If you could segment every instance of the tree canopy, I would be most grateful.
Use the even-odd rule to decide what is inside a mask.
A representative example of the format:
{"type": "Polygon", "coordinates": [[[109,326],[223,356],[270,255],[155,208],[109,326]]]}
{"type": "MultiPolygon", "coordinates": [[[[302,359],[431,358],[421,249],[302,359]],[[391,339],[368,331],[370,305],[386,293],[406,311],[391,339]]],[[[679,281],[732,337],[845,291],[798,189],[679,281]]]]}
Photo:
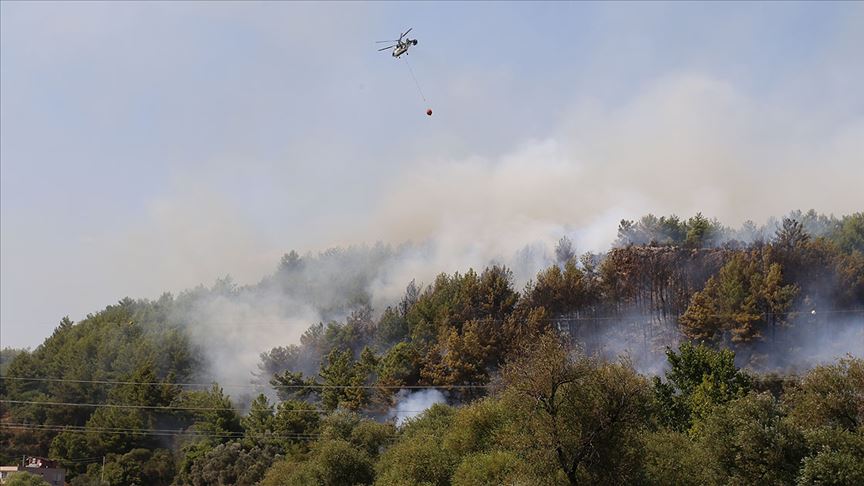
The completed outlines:
{"type": "Polygon", "coordinates": [[[573,241],[563,236],[533,279],[518,288],[512,270],[501,264],[439,275],[426,285],[407,281],[403,295],[375,310],[370,289],[378,283],[376,269],[401,252],[384,245],[328,250],[317,255],[287,252],[271,275],[254,285],[239,287],[230,279],[155,300],[124,299],[77,322],[63,317],[52,335],[34,350],[1,350],[0,461],[11,464],[28,455],[52,458],[66,468],[71,484],[401,484],[862,484],[864,477],[864,366],[860,356],[836,357],[837,342],[864,340],[864,212],[838,218],[800,211],[760,227],[749,221],[735,230],[699,213],[689,218],[651,215],[621,222],[614,247],[603,253],[578,255],[573,241]],[[284,297],[286,316],[302,301],[320,316],[294,343],[274,340],[245,384],[212,382],[206,350],[194,338],[195,310],[211,302],[260,303],[259,295],[284,297]]]}

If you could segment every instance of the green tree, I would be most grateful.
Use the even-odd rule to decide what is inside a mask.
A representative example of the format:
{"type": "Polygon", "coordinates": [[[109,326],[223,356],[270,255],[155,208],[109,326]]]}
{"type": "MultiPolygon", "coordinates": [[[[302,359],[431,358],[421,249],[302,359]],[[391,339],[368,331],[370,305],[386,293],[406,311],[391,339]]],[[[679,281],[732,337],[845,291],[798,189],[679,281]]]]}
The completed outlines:
{"type": "Polygon", "coordinates": [[[165,449],[150,450],[146,449],[134,449],[124,455],[109,454],[108,459],[100,475],[100,481],[112,486],[167,486],[171,483],[174,476],[174,463],[172,453],[165,449]]]}
{"type": "Polygon", "coordinates": [[[689,430],[696,421],[703,420],[708,417],[716,406],[745,395],[751,386],[751,378],[734,366],[735,353],[727,349],[716,351],[702,344],[696,345],[685,342],[680,345],[678,352],[668,348],[666,353],[669,369],[665,374],[666,382],[657,377],[653,378],[654,395],[660,418],[662,423],[679,431],[689,430]]]}
{"type": "Polygon", "coordinates": [[[395,436],[395,426],[391,423],[380,423],[373,420],[363,419],[352,429],[351,434],[347,439],[351,444],[366,452],[370,457],[377,458],[387,447],[395,436]]]}
{"type": "Polygon", "coordinates": [[[373,464],[367,453],[345,441],[333,440],[323,442],[317,445],[314,451],[312,461],[318,476],[318,484],[329,486],[334,486],[346,484],[371,484],[374,477],[374,471],[373,464]]]}
{"type": "MultiPolygon", "coordinates": [[[[171,382],[188,379],[200,364],[200,354],[190,345],[188,336],[179,329],[180,325],[173,317],[176,303],[169,294],[156,301],[125,299],[75,323],[65,317],[50,336],[32,352],[18,354],[5,371],[3,377],[23,379],[3,380],[3,399],[57,403],[98,403],[144,405],[168,405],[176,391],[171,382]],[[129,382],[114,386],[105,386],[104,381],[129,382]],[[33,381],[23,378],[49,378],[45,381],[33,381]]],[[[122,453],[136,447],[152,447],[148,437],[94,430],[94,426],[149,427],[152,420],[168,418],[166,413],[148,410],[126,416],[103,408],[30,404],[3,404],[4,420],[40,425],[81,427],[91,423],[90,430],[82,436],[94,440],[96,449],[107,450],[114,445],[121,447],[108,452],[122,453]]],[[[57,432],[37,431],[9,434],[4,429],[0,434],[0,456],[48,455],[57,432]]],[[[81,453],[81,441],[65,441],[60,439],[54,449],[65,449],[74,457],[81,453]]],[[[74,466],[70,470],[80,472],[82,466],[74,466]]],[[[89,445],[93,455],[100,452],[89,445]]]]}
{"type": "Polygon", "coordinates": [[[396,309],[392,307],[387,307],[378,322],[375,338],[376,345],[379,350],[385,350],[397,343],[407,340],[410,332],[407,321],[403,315],[396,309]]]}
{"type": "Polygon", "coordinates": [[[180,395],[180,388],[172,384],[173,374],[162,381],[160,385],[153,385],[161,381],[157,378],[156,368],[149,358],[146,362],[140,363],[122,385],[113,388],[108,395],[110,401],[127,404],[146,406],[167,406],[180,395]]]}
{"type": "Polygon", "coordinates": [[[622,219],[618,224],[616,246],[626,246],[637,243],[639,241],[634,221],[622,219]]]}
{"type": "Polygon", "coordinates": [[[304,378],[303,372],[295,372],[290,370],[286,370],[280,374],[275,374],[272,378],[269,383],[276,391],[280,400],[302,399],[311,395],[320,393],[320,386],[312,379],[304,378]]]}
{"type": "Polygon", "coordinates": [[[272,431],[273,427],[274,412],[274,408],[267,398],[264,394],[259,394],[256,398],[250,405],[249,413],[242,419],[241,423],[247,434],[263,434],[272,431]]]}
{"type": "Polygon", "coordinates": [[[9,475],[3,483],[8,486],[51,486],[51,484],[40,476],[38,475],[27,472],[17,472],[9,475]]]}
{"type": "Polygon", "coordinates": [[[688,246],[694,248],[700,248],[711,245],[716,235],[716,226],[699,212],[685,223],[687,229],[685,243],[688,246]]]}
{"type": "MultiPolygon", "coordinates": [[[[486,363],[493,354],[491,345],[484,345],[490,341],[484,341],[482,337],[488,329],[488,321],[470,321],[463,325],[461,333],[455,328],[443,328],[437,340],[425,358],[425,362],[421,372],[421,377],[425,382],[440,386],[457,385],[483,385],[487,383],[489,378],[486,363]]],[[[475,392],[480,389],[465,389],[457,391],[467,396],[475,396],[475,392]]]]}
{"type": "Polygon", "coordinates": [[[804,428],[815,429],[822,427],[831,427],[851,431],[864,431],[864,359],[847,357],[835,364],[818,366],[808,372],[801,381],[800,386],[794,389],[787,395],[786,400],[791,409],[791,416],[795,423],[804,428]]]}
{"type": "Polygon", "coordinates": [[[277,271],[282,272],[291,273],[302,269],[303,265],[302,259],[299,255],[295,250],[292,250],[288,253],[283,255],[280,261],[279,270],[277,271]]]}
{"type": "Polygon", "coordinates": [[[498,448],[501,444],[501,437],[510,420],[514,418],[508,411],[507,406],[503,401],[487,397],[458,408],[446,433],[443,438],[443,446],[463,457],[473,453],[486,452],[498,448]]]}
{"type": "MultiPolygon", "coordinates": [[[[185,438],[180,449],[180,458],[178,468],[178,478],[196,477],[197,471],[193,467],[199,467],[217,445],[227,442],[233,437],[242,437],[244,431],[241,424],[241,418],[234,408],[229,397],[224,394],[222,388],[215,384],[208,390],[184,391],[177,399],[176,406],[188,410],[178,413],[176,418],[185,424],[189,424],[187,429],[190,433],[189,437],[185,438]]],[[[226,455],[224,447],[219,452],[226,455]]]]}
{"type": "Polygon", "coordinates": [[[176,401],[176,406],[191,410],[181,414],[181,418],[191,424],[191,428],[197,433],[210,434],[221,436],[242,434],[243,430],[240,417],[233,405],[229,396],[225,395],[221,387],[215,384],[208,390],[190,391],[183,392],[176,401]]]}
{"type": "Polygon", "coordinates": [[[284,347],[280,346],[272,348],[270,351],[260,354],[260,362],[257,366],[258,370],[255,374],[257,383],[266,383],[274,377],[287,371],[300,368],[303,351],[297,344],[284,347]]]}
{"type": "Polygon", "coordinates": [[[378,406],[387,407],[393,405],[393,398],[399,387],[407,385],[411,386],[419,384],[420,379],[421,357],[413,343],[409,342],[399,342],[379,358],[377,370],[378,379],[376,383],[377,387],[374,391],[374,395],[370,400],[378,406]]]}
{"type": "Polygon", "coordinates": [[[174,483],[195,486],[226,485],[252,485],[261,480],[272,463],[276,454],[275,450],[260,446],[245,447],[238,441],[232,441],[215,446],[191,460],[186,468],[182,468],[174,483]]]}
{"type": "Polygon", "coordinates": [[[317,479],[314,472],[305,458],[295,457],[289,457],[282,460],[278,460],[272,464],[259,484],[261,486],[304,486],[316,484],[317,479]]]}
{"type": "Polygon", "coordinates": [[[833,241],[837,243],[842,250],[848,253],[855,251],[860,253],[864,253],[864,212],[858,212],[851,215],[844,216],[839,227],[829,234],[829,238],[833,241]]]}
{"type": "Polygon", "coordinates": [[[723,335],[725,321],[722,316],[720,303],[714,296],[714,290],[717,286],[715,277],[711,277],[706,283],[704,290],[696,292],[692,296],[685,312],[680,319],[681,331],[689,338],[697,342],[713,342],[723,335]]]}
{"type": "Polygon", "coordinates": [[[803,434],[786,419],[784,407],[768,393],[746,395],[715,409],[706,419],[701,437],[703,445],[716,463],[725,484],[747,484],[782,485],[794,483],[806,451],[803,434]]]}
{"type": "Polygon", "coordinates": [[[375,467],[377,473],[375,485],[428,485],[443,486],[448,485],[459,460],[457,453],[442,445],[444,435],[452,422],[454,413],[451,408],[441,405],[434,405],[421,415],[410,420],[402,427],[397,441],[381,455],[375,467]]]}
{"type": "Polygon", "coordinates": [[[51,442],[49,453],[49,457],[58,458],[60,463],[70,474],[73,478],[76,474],[83,474],[86,469],[86,460],[96,456],[85,435],[77,432],[69,431],[58,433],[51,442]]]}
{"type": "Polygon", "coordinates": [[[788,218],[784,218],[780,227],[777,231],[774,240],[775,245],[782,250],[789,251],[806,243],[810,239],[810,235],[806,231],[802,223],[794,219],[788,218]]]}
{"type": "Polygon", "coordinates": [[[575,258],[576,252],[573,246],[573,242],[567,236],[563,236],[556,245],[555,250],[556,261],[558,265],[562,266],[575,258]]]}
{"type": "Polygon", "coordinates": [[[377,366],[377,360],[367,347],[361,355],[361,360],[354,362],[351,350],[340,351],[334,349],[327,357],[327,364],[322,367],[319,373],[322,379],[322,385],[320,391],[321,401],[325,409],[331,411],[341,407],[355,411],[361,409],[369,403],[370,395],[366,388],[369,376],[377,366]]]}
{"type": "MultiPolygon", "coordinates": [[[[682,222],[679,217],[672,215],[668,217],[664,216],[659,218],[651,214],[642,217],[638,222],[623,220],[619,223],[616,246],[623,247],[630,245],[679,245],[685,242],[688,232],[688,222],[703,223],[710,229],[712,223],[700,215],[687,222],[682,222]]],[[[698,228],[704,232],[706,228],[698,228]]],[[[701,236],[697,239],[701,240],[701,236]]]]}
{"type": "Polygon", "coordinates": [[[278,403],[272,422],[273,432],[275,436],[286,448],[291,444],[305,443],[307,438],[317,433],[320,421],[319,414],[315,406],[305,401],[293,400],[289,400],[278,403]]]}
{"type": "Polygon", "coordinates": [[[577,266],[575,260],[570,259],[563,266],[563,270],[557,266],[552,266],[538,274],[536,283],[530,286],[526,294],[526,299],[531,307],[542,307],[551,316],[559,316],[580,310],[592,300],[589,283],[583,272],[577,266]]]}
{"type": "Polygon", "coordinates": [[[146,448],[152,446],[152,437],[135,432],[152,428],[152,423],[146,413],[142,410],[105,407],[96,410],[86,424],[88,447],[96,455],[103,455],[109,452],[124,453],[138,447],[146,448]]]}
{"type": "Polygon", "coordinates": [[[325,440],[316,444],[306,461],[292,458],[275,463],[270,469],[260,484],[264,486],[285,486],[318,485],[322,486],[365,485],[371,484],[374,479],[374,471],[372,461],[366,452],[342,440],[325,440]]]}
{"type": "Polygon", "coordinates": [[[502,373],[507,388],[505,402],[520,414],[522,421],[512,433],[516,437],[527,434],[517,446],[526,461],[539,468],[560,469],[571,484],[616,482],[638,480],[638,435],[647,418],[650,395],[646,381],[637,375],[627,363],[595,363],[583,355],[574,354],[553,335],[544,335],[525,353],[515,358],[506,365],[502,373]]]}
{"type": "Polygon", "coordinates": [[[811,452],[803,461],[797,481],[799,485],[853,485],[864,484],[864,433],[824,427],[805,432],[806,442],[811,452]]]}
{"type": "Polygon", "coordinates": [[[644,450],[643,466],[645,473],[645,483],[651,485],[663,485],[672,484],[684,486],[719,485],[723,483],[719,480],[720,473],[712,459],[700,442],[694,440],[688,434],[664,428],[660,430],[646,433],[643,438],[644,450]]]}
{"type": "Polygon", "coordinates": [[[5,376],[9,365],[16,356],[23,353],[29,353],[29,349],[20,349],[8,347],[3,347],[0,351],[0,375],[5,376]]]}
{"type": "Polygon", "coordinates": [[[379,366],[379,383],[387,386],[414,385],[418,382],[420,375],[419,363],[420,357],[414,345],[409,342],[403,342],[397,344],[389,349],[387,353],[381,358],[379,366]]]}
{"type": "Polygon", "coordinates": [[[521,476],[522,472],[525,468],[524,462],[512,451],[494,451],[469,455],[462,461],[453,474],[452,485],[457,486],[493,486],[509,484],[526,484],[521,476]]]}
{"type": "Polygon", "coordinates": [[[800,290],[793,284],[784,285],[781,265],[770,261],[770,254],[765,255],[736,253],[720,270],[716,276],[708,279],[703,290],[694,294],[687,309],[680,319],[683,332],[691,339],[718,342],[730,340],[734,343],[747,343],[764,339],[768,330],[772,338],[776,329],[785,322],[785,315],[800,290]]]}

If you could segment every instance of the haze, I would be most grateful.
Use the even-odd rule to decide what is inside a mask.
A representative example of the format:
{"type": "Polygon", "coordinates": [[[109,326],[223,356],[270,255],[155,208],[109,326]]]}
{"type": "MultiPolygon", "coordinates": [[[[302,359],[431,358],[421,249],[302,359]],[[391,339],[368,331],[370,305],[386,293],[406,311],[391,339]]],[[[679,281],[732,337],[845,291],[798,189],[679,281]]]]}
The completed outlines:
{"type": "Polygon", "coordinates": [[[864,57],[864,3],[605,4],[429,3],[95,3],[3,2],[0,6],[0,301],[1,346],[37,346],[65,314],[76,320],[126,296],[154,298],[229,274],[241,283],[253,283],[274,269],[283,253],[355,243],[434,242],[436,272],[480,265],[532,243],[549,244],[568,233],[581,251],[607,249],[619,220],[652,213],[690,215],[700,211],[729,225],[780,215],[797,208],[841,215],[864,209],[864,57]],[[407,56],[429,102],[422,101],[404,63],[376,50],[375,40],[389,38],[411,25],[420,44],[407,56]]]}

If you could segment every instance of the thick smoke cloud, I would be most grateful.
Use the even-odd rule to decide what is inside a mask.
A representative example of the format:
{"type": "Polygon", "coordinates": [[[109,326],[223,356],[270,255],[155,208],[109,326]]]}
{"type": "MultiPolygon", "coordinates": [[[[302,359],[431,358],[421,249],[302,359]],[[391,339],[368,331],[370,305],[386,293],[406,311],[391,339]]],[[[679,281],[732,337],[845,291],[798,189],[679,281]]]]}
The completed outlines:
{"type": "MultiPolygon", "coordinates": [[[[276,270],[254,285],[239,286],[231,277],[220,279],[210,288],[199,287],[178,295],[174,321],[182,323],[207,360],[209,372],[205,378],[232,384],[247,384],[258,369],[260,354],[276,347],[299,343],[300,337],[313,324],[340,321],[371,303],[374,318],[388,306],[396,305],[413,279],[420,285],[431,283],[439,272],[463,272],[472,267],[479,270],[498,261],[522,270],[521,283],[533,277],[537,270],[554,262],[545,248],[528,246],[506,258],[483,261],[477,266],[469,258],[447,269],[435,269],[436,248],[430,244],[404,244],[394,248],[386,245],[333,248],[317,253],[311,252],[293,259],[286,257],[276,270]]],[[[308,363],[307,373],[318,369],[319,363],[308,363]]]]}
{"type": "MultiPolygon", "coordinates": [[[[799,206],[839,214],[861,210],[855,184],[864,178],[864,121],[854,118],[838,124],[745,96],[728,83],[703,75],[686,73],[659,79],[625,103],[613,108],[586,100],[573,104],[566,122],[546,139],[524,142],[505,155],[412,163],[384,184],[375,208],[368,216],[313,236],[315,241],[345,244],[381,241],[399,245],[370,261],[362,251],[331,261],[332,268],[311,267],[306,271],[320,274],[313,294],[289,295],[270,289],[271,295],[248,295],[238,300],[215,300],[198,307],[195,322],[224,323],[201,330],[202,344],[216,356],[238,356],[231,374],[234,380],[248,375],[256,355],[271,346],[295,342],[306,326],[321,320],[344,317],[335,312],[325,316],[319,311],[346,297],[327,281],[342,273],[358,276],[377,312],[397,301],[410,280],[429,284],[438,273],[479,269],[496,262],[513,267],[517,289],[554,260],[554,243],[564,235],[574,241],[577,252],[606,250],[615,237],[618,220],[648,213],[689,216],[699,211],[734,227],[749,219],[760,222],[799,206]],[[260,327],[257,322],[282,324],[260,327]],[[823,161],[815,171],[813,160],[823,161]]],[[[162,258],[155,241],[167,241],[164,252],[170,255],[178,241],[194,255],[197,248],[213,248],[201,240],[226,241],[203,267],[248,277],[266,273],[283,249],[253,234],[241,215],[231,211],[206,211],[186,197],[166,203],[173,211],[155,211],[153,233],[139,232],[118,247],[140,249],[144,260],[162,258]],[[213,229],[233,220],[228,238],[213,229]],[[259,258],[250,266],[250,253],[259,258]]],[[[610,337],[607,348],[629,349],[610,337]]],[[[171,270],[152,277],[160,282],[171,270]]],[[[645,369],[655,369],[654,363],[645,363],[645,369]]],[[[207,205],[220,199],[212,194],[207,205]]]]}
{"type": "Polygon", "coordinates": [[[213,380],[225,386],[238,385],[248,385],[260,360],[260,354],[277,345],[298,342],[301,334],[311,324],[319,321],[321,317],[317,309],[293,296],[282,294],[264,288],[253,291],[242,290],[231,293],[211,293],[190,299],[190,306],[180,309],[173,318],[184,324],[186,332],[205,357],[208,371],[204,379],[213,380]]]}
{"type": "Polygon", "coordinates": [[[448,255],[509,253],[529,241],[550,241],[570,231],[580,249],[603,250],[613,238],[618,220],[648,213],[690,215],[700,211],[733,226],[750,219],[760,221],[798,207],[813,208],[820,212],[849,213],[862,209],[855,186],[864,176],[864,119],[857,117],[838,124],[783,106],[748,97],[726,82],[703,75],[686,73],[657,80],[623,106],[602,106],[587,100],[575,103],[561,129],[546,139],[526,142],[506,155],[495,157],[475,157],[462,160],[437,160],[407,171],[386,190],[366,236],[398,241],[435,239],[448,255]]]}

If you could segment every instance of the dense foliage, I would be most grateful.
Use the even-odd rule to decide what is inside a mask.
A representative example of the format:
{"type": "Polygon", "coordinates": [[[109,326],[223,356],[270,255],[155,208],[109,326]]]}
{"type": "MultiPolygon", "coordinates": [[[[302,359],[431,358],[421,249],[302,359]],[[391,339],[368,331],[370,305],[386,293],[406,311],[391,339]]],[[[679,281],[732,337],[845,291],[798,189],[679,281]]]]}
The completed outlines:
{"type": "Polygon", "coordinates": [[[837,219],[810,211],[759,227],[751,223],[734,231],[698,214],[684,221],[674,216],[620,222],[617,244],[606,253],[577,255],[570,240],[562,238],[549,265],[519,290],[510,269],[496,264],[480,271],[439,275],[430,285],[409,284],[402,298],[386,309],[372,310],[370,289],[378,268],[400,253],[383,246],[330,250],[317,256],[287,253],[276,272],[257,285],[239,288],[229,280],[154,301],[125,299],[75,324],[66,318],[35,351],[2,349],[0,460],[11,465],[24,454],[53,458],[66,467],[72,484],[333,484],[863,484],[864,475],[864,360],[850,356],[836,360],[833,343],[864,338],[864,212],[837,219]],[[234,399],[209,378],[206,351],[192,337],[203,303],[260,302],[259,295],[286,296],[280,309],[288,315],[305,301],[326,319],[310,326],[296,344],[280,343],[262,353],[258,371],[234,399]],[[800,376],[793,372],[823,362],[800,376]]]}

